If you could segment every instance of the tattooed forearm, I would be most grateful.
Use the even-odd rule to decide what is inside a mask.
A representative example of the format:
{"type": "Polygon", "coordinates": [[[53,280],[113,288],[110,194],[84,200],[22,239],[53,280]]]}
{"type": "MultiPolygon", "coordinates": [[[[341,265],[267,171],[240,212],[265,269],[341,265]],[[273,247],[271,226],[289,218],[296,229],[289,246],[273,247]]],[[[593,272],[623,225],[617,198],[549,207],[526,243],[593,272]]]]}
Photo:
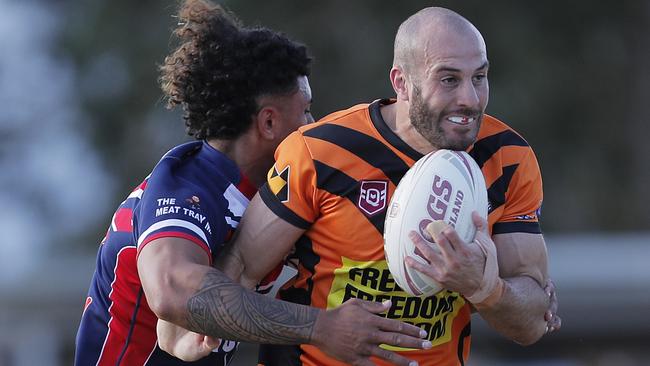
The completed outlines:
{"type": "Polygon", "coordinates": [[[205,275],[200,288],[188,301],[187,305],[189,329],[193,331],[211,336],[233,340],[274,344],[296,344],[309,342],[319,311],[318,309],[277,300],[251,292],[234,283],[222,273],[216,270],[211,270],[205,275]]]}

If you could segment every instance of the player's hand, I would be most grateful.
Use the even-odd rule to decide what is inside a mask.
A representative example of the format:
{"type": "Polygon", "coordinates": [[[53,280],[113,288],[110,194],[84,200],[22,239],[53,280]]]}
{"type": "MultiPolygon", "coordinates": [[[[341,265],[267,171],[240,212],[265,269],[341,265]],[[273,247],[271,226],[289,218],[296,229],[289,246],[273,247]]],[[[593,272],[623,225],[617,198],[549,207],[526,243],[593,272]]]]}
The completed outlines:
{"type": "Polygon", "coordinates": [[[431,343],[421,338],[426,336],[426,332],[415,326],[395,320],[380,317],[375,315],[387,311],[390,307],[390,300],[382,303],[351,299],[335,309],[323,312],[319,316],[315,325],[312,337],[312,343],[323,351],[340,360],[353,365],[371,366],[375,364],[368,358],[375,356],[398,365],[407,366],[413,366],[417,363],[393,352],[380,348],[379,344],[384,344],[409,348],[426,349],[431,347],[431,343]]]}
{"type": "Polygon", "coordinates": [[[545,314],[545,319],[547,322],[546,334],[558,330],[561,328],[562,322],[561,317],[557,314],[558,306],[558,302],[556,294],[554,282],[550,279],[548,279],[544,288],[545,293],[549,296],[549,308],[545,314]]]}
{"type": "MultiPolygon", "coordinates": [[[[447,226],[436,233],[431,226],[426,227],[436,244],[430,244],[418,233],[412,230],[409,234],[409,238],[421,252],[423,258],[427,260],[430,264],[422,264],[410,256],[405,258],[406,265],[430,277],[447,289],[458,292],[465,296],[475,293],[480,287],[484,276],[486,261],[486,256],[476,242],[466,243],[461,239],[453,227],[447,226]]],[[[479,222],[477,226],[476,240],[481,240],[488,245],[494,245],[492,239],[484,232],[487,226],[487,222],[479,222]]]]}
{"type": "Polygon", "coordinates": [[[207,356],[220,345],[221,340],[193,332],[166,321],[162,320],[158,320],[157,327],[158,344],[161,349],[175,357],[187,362],[196,361],[207,356]]]}

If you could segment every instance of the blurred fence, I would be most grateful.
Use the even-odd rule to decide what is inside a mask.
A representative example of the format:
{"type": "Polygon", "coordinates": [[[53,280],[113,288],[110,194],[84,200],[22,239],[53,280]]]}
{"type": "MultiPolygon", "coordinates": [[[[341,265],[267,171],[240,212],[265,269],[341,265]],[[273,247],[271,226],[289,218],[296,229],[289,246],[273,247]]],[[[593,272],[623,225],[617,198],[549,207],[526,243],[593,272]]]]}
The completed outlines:
{"type": "MultiPolygon", "coordinates": [[[[490,330],[480,320],[473,323],[474,347],[469,365],[606,365],[629,366],[650,364],[650,350],[648,343],[650,332],[650,233],[629,234],[547,235],[551,272],[557,286],[560,300],[560,313],[564,320],[562,331],[546,337],[536,345],[524,348],[506,341],[490,330]]],[[[90,257],[52,258],[39,266],[40,270],[15,283],[0,282],[0,366],[49,366],[68,365],[72,363],[74,339],[89,282],[94,269],[95,259],[90,257]]],[[[254,365],[255,346],[242,344],[235,365],[254,365]]]]}

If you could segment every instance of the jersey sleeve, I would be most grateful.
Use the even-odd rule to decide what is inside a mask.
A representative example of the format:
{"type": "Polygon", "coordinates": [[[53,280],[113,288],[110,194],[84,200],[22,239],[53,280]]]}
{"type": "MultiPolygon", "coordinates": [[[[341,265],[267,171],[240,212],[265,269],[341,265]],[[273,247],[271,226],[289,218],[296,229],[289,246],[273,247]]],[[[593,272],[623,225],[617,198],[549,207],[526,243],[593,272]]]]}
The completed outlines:
{"type": "Polygon", "coordinates": [[[308,229],[318,216],[319,210],[316,198],[316,174],[312,158],[303,136],[300,132],[296,131],[289,135],[278,147],[275,154],[275,163],[268,173],[266,182],[260,190],[260,196],[265,204],[279,217],[291,224],[302,229],[308,229]]]}
{"type": "Polygon", "coordinates": [[[532,149],[528,149],[528,151],[523,157],[516,170],[510,183],[506,194],[505,207],[503,215],[495,224],[493,228],[493,234],[499,234],[516,232],[520,232],[541,234],[541,228],[539,222],[539,216],[541,212],[541,207],[543,199],[542,180],[539,166],[532,149]]]}
{"type": "Polygon", "coordinates": [[[134,219],[134,233],[136,237],[138,254],[151,241],[161,238],[170,237],[186,239],[196,244],[204,250],[209,257],[210,262],[212,262],[212,252],[216,243],[212,243],[213,231],[218,230],[215,225],[211,226],[208,209],[199,192],[191,192],[185,189],[163,189],[150,182],[143,196],[134,219]]]}

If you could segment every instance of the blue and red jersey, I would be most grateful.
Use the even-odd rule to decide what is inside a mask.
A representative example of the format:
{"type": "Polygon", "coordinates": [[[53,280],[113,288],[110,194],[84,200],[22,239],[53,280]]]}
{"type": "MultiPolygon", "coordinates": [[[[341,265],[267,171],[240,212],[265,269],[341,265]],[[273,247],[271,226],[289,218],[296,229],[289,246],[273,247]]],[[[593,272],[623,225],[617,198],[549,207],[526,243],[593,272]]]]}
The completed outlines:
{"type": "Polygon", "coordinates": [[[76,340],[75,365],[226,365],[239,344],[225,340],[210,356],[193,363],[186,363],[170,356],[157,346],[156,328],[157,318],[149,307],[138,275],[137,254],[146,245],[156,239],[167,237],[183,238],[195,243],[207,252],[211,263],[234,231],[255,189],[240,172],[235,163],[205,142],[195,141],[175,147],[163,156],[147,179],[134,190],[119,207],[113,217],[107,233],[98,250],[96,269],[92,279],[76,340]]]}

